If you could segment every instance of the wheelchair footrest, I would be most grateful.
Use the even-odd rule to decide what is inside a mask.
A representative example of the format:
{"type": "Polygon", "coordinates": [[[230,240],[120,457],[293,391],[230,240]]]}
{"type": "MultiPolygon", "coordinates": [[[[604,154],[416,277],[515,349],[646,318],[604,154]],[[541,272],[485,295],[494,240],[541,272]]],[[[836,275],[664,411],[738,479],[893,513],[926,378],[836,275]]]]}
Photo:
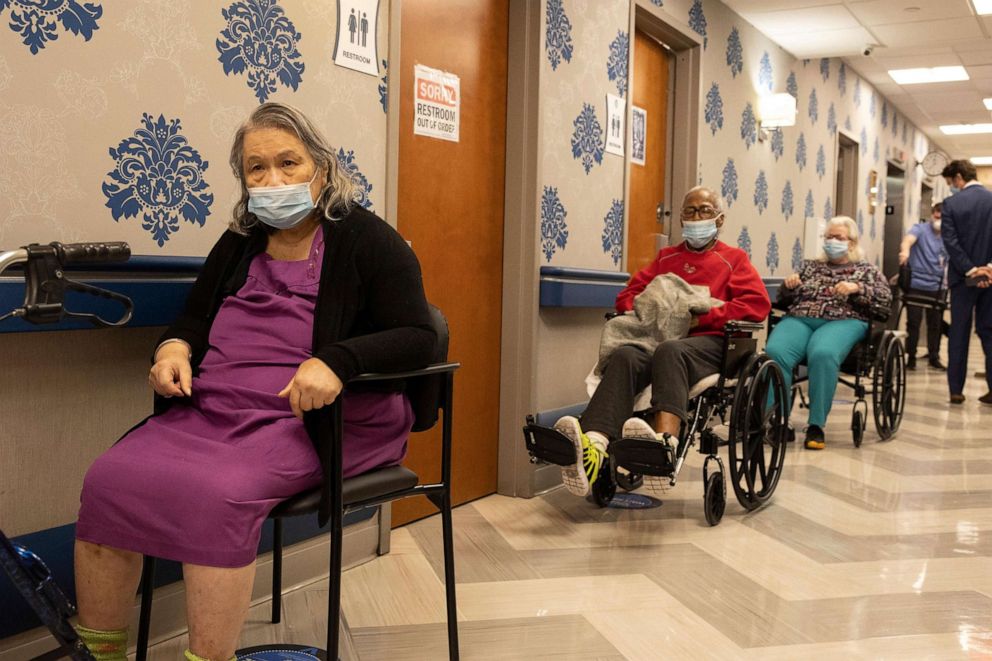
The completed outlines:
{"type": "Polygon", "coordinates": [[[675,474],[675,450],[657,441],[635,438],[623,438],[610,444],[609,451],[616,465],[624,468],[633,473],[645,475],[669,477],[675,474]]]}
{"type": "Polygon", "coordinates": [[[523,430],[527,449],[530,454],[540,460],[561,466],[575,465],[576,455],[574,447],[570,439],[556,430],[531,423],[526,425],[523,430]]]}

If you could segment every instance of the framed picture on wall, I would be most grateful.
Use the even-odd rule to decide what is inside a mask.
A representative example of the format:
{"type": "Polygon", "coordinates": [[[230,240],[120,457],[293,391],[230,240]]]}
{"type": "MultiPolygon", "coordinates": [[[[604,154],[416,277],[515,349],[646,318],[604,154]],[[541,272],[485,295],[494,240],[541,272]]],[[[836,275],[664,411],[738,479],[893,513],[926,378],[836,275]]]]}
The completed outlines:
{"type": "Polygon", "coordinates": [[[642,108],[636,106],[632,106],[632,135],[631,162],[640,165],[645,165],[646,142],[646,130],[647,112],[642,108]]]}

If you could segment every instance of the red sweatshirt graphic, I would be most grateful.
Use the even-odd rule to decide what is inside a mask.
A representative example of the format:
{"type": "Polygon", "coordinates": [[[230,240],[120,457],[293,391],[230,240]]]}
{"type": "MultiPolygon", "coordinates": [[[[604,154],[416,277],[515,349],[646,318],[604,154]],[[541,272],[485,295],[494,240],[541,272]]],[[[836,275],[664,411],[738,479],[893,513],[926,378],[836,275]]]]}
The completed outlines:
{"type": "Polygon", "coordinates": [[[713,247],[703,252],[690,251],[684,243],[662,249],[652,263],[634,275],[626,287],[618,294],[615,305],[618,312],[632,311],[634,299],[656,276],[668,273],[676,274],[690,284],[708,286],[712,297],[722,300],[725,304],[698,317],[699,324],[690,330],[689,335],[711,335],[721,333],[726,322],[732,320],[761,322],[769,315],[771,303],[764,284],[743,250],[717,241],[713,247]]]}

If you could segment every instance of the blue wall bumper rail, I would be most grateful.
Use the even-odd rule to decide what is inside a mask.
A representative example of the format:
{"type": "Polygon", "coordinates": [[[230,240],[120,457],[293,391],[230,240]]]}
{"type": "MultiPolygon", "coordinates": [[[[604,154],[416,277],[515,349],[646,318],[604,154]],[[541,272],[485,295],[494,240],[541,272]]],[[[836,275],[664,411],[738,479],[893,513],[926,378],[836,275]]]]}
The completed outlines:
{"type": "Polygon", "coordinates": [[[546,266],[540,268],[540,307],[568,307],[613,308],[617,294],[623,289],[630,277],[628,273],[587,269],[546,266]]]}
{"type": "MultiPolygon", "coordinates": [[[[172,323],[180,313],[195,279],[203,265],[204,258],[186,257],[134,256],[127,263],[102,265],[99,271],[66,269],[70,278],[127,296],[135,303],[134,315],[128,327],[164,326],[172,323]]],[[[67,292],[65,306],[67,310],[93,312],[111,320],[120,314],[121,306],[113,301],[74,292],[67,292]]],[[[12,267],[0,279],[0,314],[21,306],[24,299],[24,283],[22,271],[12,267]]],[[[66,319],[56,324],[34,325],[19,319],[8,319],[0,324],[0,333],[86,329],[93,330],[92,324],[81,320],[66,319]]]]}

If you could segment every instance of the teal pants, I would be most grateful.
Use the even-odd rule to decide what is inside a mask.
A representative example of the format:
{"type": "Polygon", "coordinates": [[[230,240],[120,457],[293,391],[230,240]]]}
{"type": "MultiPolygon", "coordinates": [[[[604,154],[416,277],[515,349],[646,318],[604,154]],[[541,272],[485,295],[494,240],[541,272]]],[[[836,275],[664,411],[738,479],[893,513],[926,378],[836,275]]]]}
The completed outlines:
{"type": "Polygon", "coordinates": [[[781,367],[785,377],[786,387],[791,396],[791,381],[793,369],[805,358],[808,366],[810,406],[808,424],[823,427],[830,411],[837,384],[840,365],[853,348],[866,334],[867,322],[854,319],[838,320],[785,316],[774,328],[768,340],[765,350],[781,367]]]}

